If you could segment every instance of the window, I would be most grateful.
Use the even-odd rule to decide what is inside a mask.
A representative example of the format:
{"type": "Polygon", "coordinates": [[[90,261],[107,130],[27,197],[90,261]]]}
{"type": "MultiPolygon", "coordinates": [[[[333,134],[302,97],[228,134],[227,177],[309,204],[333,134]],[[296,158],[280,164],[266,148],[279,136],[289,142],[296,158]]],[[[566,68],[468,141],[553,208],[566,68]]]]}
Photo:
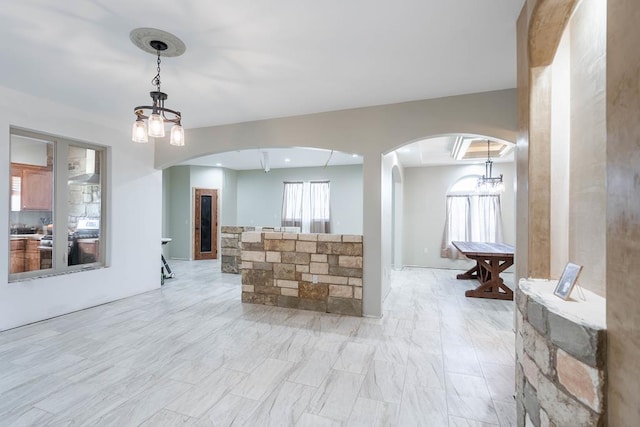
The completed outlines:
{"type": "Polygon", "coordinates": [[[330,189],[328,180],[319,182],[285,182],[283,194],[282,217],[282,227],[299,227],[303,233],[330,233],[330,189]]]}
{"type": "Polygon", "coordinates": [[[477,193],[477,184],[478,176],[467,176],[456,182],[446,196],[446,217],[441,248],[441,258],[462,259],[466,258],[450,243],[454,241],[495,242],[502,242],[502,223],[500,194],[477,193]]]}
{"type": "Polygon", "coordinates": [[[11,170],[10,189],[10,280],[67,272],[104,265],[104,213],[106,207],[104,201],[104,176],[106,153],[105,148],[27,131],[12,129],[10,153],[11,170]]]}

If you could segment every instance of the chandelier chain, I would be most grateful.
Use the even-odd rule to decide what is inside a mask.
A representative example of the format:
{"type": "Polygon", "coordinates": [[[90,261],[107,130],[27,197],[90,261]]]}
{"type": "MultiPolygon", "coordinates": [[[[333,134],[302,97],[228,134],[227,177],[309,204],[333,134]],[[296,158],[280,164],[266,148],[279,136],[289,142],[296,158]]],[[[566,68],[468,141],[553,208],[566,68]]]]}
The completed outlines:
{"type": "Polygon", "coordinates": [[[156,76],[152,79],[152,85],[156,86],[157,87],[157,91],[161,91],[160,66],[161,62],[160,55],[160,51],[157,51],[157,72],[156,76]]]}

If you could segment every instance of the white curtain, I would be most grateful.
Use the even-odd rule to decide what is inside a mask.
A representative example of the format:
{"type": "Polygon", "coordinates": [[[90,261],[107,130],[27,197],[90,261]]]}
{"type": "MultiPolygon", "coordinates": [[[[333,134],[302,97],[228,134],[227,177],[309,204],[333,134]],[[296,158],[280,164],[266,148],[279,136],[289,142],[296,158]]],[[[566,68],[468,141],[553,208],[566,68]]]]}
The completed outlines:
{"type": "Polygon", "coordinates": [[[446,217],[441,249],[441,257],[455,259],[464,259],[465,257],[450,243],[453,241],[471,241],[471,197],[466,195],[454,196],[449,195],[446,199],[446,217]]]}
{"type": "Polygon", "coordinates": [[[472,200],[476,205],[472,210],[473,213],[472,218],[472,241],[479,242],[503,242],[503,236],[500,195],[475,195],[472,200]]]}
{"type": "Polygon", "coordinates": [[[309,182],[310,206],[310,226],[309,231],[312,233],[330,233],[330,203],[329,182],[309,182]]]}
{"type": "Polygon", "coordinates": [[[284,227],[302,227],[303,215],[302,208],[303,210],[303,189],[304,187],[303,182],[285,182],[284,185],[282,209],[282,214],[281,225],[284,227]]]}
{"type": "Polygon", "coordinates": [[[464,257],[451,243],[451,241],[496,242],[502,242],[503,238],[501,208],[500,196],[492,194],[471,194],[469,195],[448,195],[447,198],[445,226],[441,248],[441,257],[455,259],[463,259],[464,257]]]}
{"type": "Polygon", "coordinates": [[[322,182],[285,182],[284,186],[282,210],[282,218],[281,222],[282,226],[289,226],[300,227],[302,233],[330,233],[330,202],[329,182],[324,181],[322,182]]]}

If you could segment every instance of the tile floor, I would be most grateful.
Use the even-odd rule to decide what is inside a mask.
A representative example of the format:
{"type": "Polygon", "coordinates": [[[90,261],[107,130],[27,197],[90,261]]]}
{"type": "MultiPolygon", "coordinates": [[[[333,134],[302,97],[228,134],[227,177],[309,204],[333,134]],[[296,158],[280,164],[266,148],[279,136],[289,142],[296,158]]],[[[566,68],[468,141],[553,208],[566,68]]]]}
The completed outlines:
{"type": "Polygon", "coordinates": [[[468,426],[515,425],[513,309],[513,302],[464,298],[464,290],[472,287],[475,282],[455,280],[455,270],[411,269],[393,273],[393,287],[385,303],[385,316],[381,319],[347,317],[240,303],[239,276],[221,273],[217,261],[171,262],[177,276],[159,290],[39,323],[0,333],[0,425],[121,426],[295,425],[300,426],[468,426]]]}

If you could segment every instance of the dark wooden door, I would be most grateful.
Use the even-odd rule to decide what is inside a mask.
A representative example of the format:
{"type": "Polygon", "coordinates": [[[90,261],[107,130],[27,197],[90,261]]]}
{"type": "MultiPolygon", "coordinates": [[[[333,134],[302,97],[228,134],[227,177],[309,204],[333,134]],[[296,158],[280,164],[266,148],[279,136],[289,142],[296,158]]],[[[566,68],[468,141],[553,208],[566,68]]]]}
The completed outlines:
{"type": "Polygon", "coordinates": [[[194,260],[211,259],[217,259],[217,227],[218,223],[217,219],[218,211],[218,192],[214,189],[195,189],[194,206],[194,260]]]}

